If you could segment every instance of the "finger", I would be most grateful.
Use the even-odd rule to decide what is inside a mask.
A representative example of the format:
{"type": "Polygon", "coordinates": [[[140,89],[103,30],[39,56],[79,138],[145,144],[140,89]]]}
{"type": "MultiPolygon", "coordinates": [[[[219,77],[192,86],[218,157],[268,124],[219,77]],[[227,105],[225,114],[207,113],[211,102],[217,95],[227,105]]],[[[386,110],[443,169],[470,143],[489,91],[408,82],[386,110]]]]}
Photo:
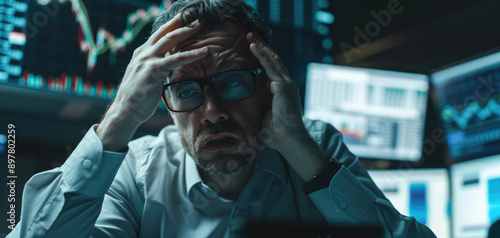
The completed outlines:
{"type": "Polygon", "coordinates": [[[265,42],[259,35],[252,32],[249,32],[247,35],[247,39],[249,42],[250,43],[255,43],[259,45],[260,44],[264,45],[270,48],[270,46],[266,43],[265,42]]]}
{"type": "Polygon", "coordinates": [[[150,37],[147,41],[146,43],[152,45],[154,44],[165,35],[169,32],[170,32],[181,27],[182,27],[180,19],[181,14],[179,13],[174,17],[170,20],[158,28],[150,37]]]}
{"type": "Polygon", "coordinates": [[[169,71],[201,59],[207,56],[209,52],[208,47],[204,47],[195,49],[183,52],[176,53],[172,55],[169,55],[164,58],[160,59],[158,62],[160,68],[165,69],[169,71]]]}
{"type": "Polygon", "coordinates": [[[279,71],[278,67],[278,62],[275,61],[277,60],[270,60],[258,46],[254,43],[250,44],[250,49],[252,53],[259,61],[271,81],[278,80],[285,80],[283,76],[279,71]]]}
{"type": "Polygon", "coordinates": [[[156,43],[151,49],[154,55],[160,56],[164,56],[168,52],[180,43],[184,41],[202,29],[201,24],[197,24],[193,27],[183,27],[176,29],[173,31],[168,33],[161,38],[156,43]]]}
{"type": "Polygon", "coordinates": [[[289,76],[287,71],[276,52],[273,51],[270,47],[263,43],[257,40],[254,33],[247,34],[247,39],[250,43],[250,49],[254,55],[259,61],[266,71],[266,73],[271,78],[273,74],[276,80],[281,78],[287,81],[293,81],[289,76]]]}
{"type": "Polygon", "coordinates": [[[259,61],[271,81],[289,81],[286,77],[286,72],[284,72],[284,67],[279,60],[279,58],[274,53],[275,57],[271,56],[265,54],[263,50],[257,47],[258,46],[254,43],[253,42],[250,46],[251,51],[254,55],[259,61]]]}

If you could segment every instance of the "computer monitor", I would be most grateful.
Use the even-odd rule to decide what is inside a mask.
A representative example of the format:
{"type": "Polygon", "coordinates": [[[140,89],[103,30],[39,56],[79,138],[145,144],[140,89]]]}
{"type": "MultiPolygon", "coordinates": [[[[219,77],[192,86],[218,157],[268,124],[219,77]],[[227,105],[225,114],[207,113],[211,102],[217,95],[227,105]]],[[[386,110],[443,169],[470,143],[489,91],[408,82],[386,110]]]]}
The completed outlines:
{"type": "Polygon", "coordinates": [[[405,169],[383,170],[368,170],[369,174],[375,183],[394,206],[401,214],[414,217],[420,222],[428,226],[434,232],[437,237],[444,238],[449,238],[451,234],[449,208],[450,200],[448,171],[443,168],[438,168],[434,169],[405,169]]]}
{"type": "Polygon", "coordinates": [[[77,1],[61,0],[57,1],[47,0],[33,0],[21,1],[14,0],[2,2],[2,21],[0,29],[0,43],[2,47],[0,54],[0,85],[6,84],[74,95],[108,100],[114,98],[117,88],[134,50],[150,35],[151,23],[168,1],[163,5],[161,0],[132,0],[128,1],[114,0],[99,0],[77,1]]]}
{"type": "Polygon", "coordinates": [[[486,238],[491,224],[500,219],[500,154],[491,156],[462,162],[453,164],[450,167],[452,198],[452,209],[453,237],[458,238],[486,238]]]}
{"type": "Polygon", "coordinates": [[[431,81],[435,89],[439,114],[445,130],[447,146],[451,163],[469,159],[483,157],[500,153],[500,122],[500,52],[498,52],[437,71],[431,74],[431,81]]]}
{"type": "Polygon", "coordinates": [[[422,156],[422,150],[425,118],[429,85],[427,75],[410,73],[313,63],[312,63],[307,66],[307,72],[304,107],[305,118],[319,119],[330,123],[340,131],[348,148],[359,157],[410,161],[418,161],[422,156]]]}

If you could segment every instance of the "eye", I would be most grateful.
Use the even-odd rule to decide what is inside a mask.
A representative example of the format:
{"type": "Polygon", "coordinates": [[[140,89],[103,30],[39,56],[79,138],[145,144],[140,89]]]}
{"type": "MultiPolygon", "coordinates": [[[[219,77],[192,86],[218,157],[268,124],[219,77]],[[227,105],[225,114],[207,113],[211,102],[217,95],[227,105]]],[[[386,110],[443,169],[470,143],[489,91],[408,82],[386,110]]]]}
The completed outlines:
{"type": "Polygon", "coordinates": [[[192,96],[197,93],[196,91],[192,90],[188,90],[181,92],[179,95],[180,97],[185,98],[192,96]]]}
{"type": "Polygon", "coordinates": [[[230,87],[234,87],[240,84],[240,82],[236,80],[228,80],[225,82],[226,86],[230,87]]]}

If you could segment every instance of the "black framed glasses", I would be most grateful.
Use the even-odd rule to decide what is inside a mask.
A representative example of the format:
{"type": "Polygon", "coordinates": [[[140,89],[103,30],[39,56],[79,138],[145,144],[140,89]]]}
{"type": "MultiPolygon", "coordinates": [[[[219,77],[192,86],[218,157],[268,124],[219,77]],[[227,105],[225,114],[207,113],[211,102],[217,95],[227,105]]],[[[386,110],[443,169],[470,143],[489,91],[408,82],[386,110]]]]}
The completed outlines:
{"type": "Polygon", "coordinates": [[[263,70],[259,68],[254,70],[235,70],[223,72],[206,81],[202,82],[193,80],[179,81],[164,85],[162,96],[167,107],[170,111],[177,112],[186,112],[191,111],[199,107],[203,102],[205,85],[211,85],[218,99],[227,102],[233,102],[243,100],[251,96],[255,93],[256,84],[255,82],[256,76],[263,72],[263,70]]]}

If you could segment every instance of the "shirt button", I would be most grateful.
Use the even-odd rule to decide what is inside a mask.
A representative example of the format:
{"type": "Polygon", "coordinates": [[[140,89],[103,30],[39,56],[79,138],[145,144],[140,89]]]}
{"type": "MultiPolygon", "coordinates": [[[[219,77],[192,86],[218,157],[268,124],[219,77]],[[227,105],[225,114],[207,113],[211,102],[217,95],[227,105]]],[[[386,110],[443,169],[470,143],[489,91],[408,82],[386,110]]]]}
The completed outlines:
{"type": "Polygon", "coordinates": [[[340,209],[345,210],[347,207],[347,202],[345,201],[340,201],[339,204],[338,203],[340,209]]]}
{"type": "Polygon", "coordinates": [[[83,161],[83,167],[86,169],[90,169],[92,166],[92,162],[90,160],[86,159],[83,161]]]}
{"type": "Polygon", "coordinates": [[[240,212],[240,209],[236,209],[235,212],[237,214],[241,213],[240,212]]]}

